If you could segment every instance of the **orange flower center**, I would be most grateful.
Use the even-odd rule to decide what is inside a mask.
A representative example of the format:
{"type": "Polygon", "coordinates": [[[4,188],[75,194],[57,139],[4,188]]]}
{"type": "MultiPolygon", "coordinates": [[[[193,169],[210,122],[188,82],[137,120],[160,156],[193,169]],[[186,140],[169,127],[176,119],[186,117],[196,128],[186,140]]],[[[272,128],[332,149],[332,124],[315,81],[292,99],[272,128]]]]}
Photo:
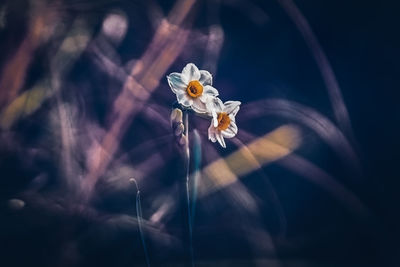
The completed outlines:
{"type": "Polygon", "coordinates": [[[200,82],[196,80],[192,80],[188,85],[186,90],[189,96],[193,98],[196,98],[202,95],[203,91],[203,87],[200,83],[200,82]]]}
{"type": "Polygon", "coordinates": [[[224,130],[226,130],[229,126],[231,121],[227,113],[223,112],[221,113],[219,113],[217,118],[218,124],[217,129],[221,131],[224,130]]]}

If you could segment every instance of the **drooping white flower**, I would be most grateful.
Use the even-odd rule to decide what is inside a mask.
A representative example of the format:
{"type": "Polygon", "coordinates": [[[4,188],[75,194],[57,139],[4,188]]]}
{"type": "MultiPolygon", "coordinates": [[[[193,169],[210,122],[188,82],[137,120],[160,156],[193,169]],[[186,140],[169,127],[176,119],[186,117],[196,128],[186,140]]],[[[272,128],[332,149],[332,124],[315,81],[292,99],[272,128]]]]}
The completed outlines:
{"type": "Polygon", "coordinates": [[[213,142],[218,141],[222,147],[226,147],[224,138],[233,138],[237,134],[238,130],[235,120],[235,117],[240,108],[241,101],[228,101],[224,103],[218,98],[216,98],[213,104],[213,108],[214,112],[210,127],[208,129],[208,133],[209,139],[213,142]]]}
{"type": "Polygon", "coordinates": [[[212,75],[208,71],[204,70],[200,70],[192,63],[188,63],[183,69],[181,73],[174,72],[168,75],[167,79],[172,91],[176,94],[178,103],[185,107],[192,108],[196,112],[201,113],[205,113],[210,112],[207,103],[212,100],[218,95],[218,91],[212,86],[212,75]]]}

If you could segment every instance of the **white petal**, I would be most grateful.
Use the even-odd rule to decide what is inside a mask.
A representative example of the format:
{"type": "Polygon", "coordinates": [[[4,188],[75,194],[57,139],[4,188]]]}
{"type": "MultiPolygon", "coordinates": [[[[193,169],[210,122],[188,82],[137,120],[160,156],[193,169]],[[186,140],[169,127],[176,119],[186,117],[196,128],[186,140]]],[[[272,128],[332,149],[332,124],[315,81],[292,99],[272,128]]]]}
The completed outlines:
{"type": "Polygon", "coordinates": [[[193,63],[189,63],[183,68],[182,73],[182,80],[187,84],[191,81],[200,79],[200,72],[198,68],[193,63]]]}
{"type": "Polygon", "coordinates": [[[203,90],[203,94],[215,97],[219,95],[218,90],[215,88],[209,85],[205,86],[204,86],[203,90]]]}
{"type": "Polygon", "coordinates": [[[213,100],[211,101],[208,99],[205,104],[207,109],[207,115],[211,116],[212,118],[212,124],[216,127],[218,126],[217,115],[216,108],[215,110],[215,105],[213,104],[213,100]]]}
{"type": "Polygon", "coordinates": [[[213,100],[212,104],[213,104],[215,111],[218,113],[223,111],[225,107],[224,106],[223,102],[218,97],[214,97],[213,100]]]}
{"type": "Polygon", "coordinates": [[[204,86],[208,85],[212,85],[212,76],[208,71],[204,70],[200,70],[200,75],[199,82],[204,86]]]}
{"type": "Polygon", "coordinates": [[[193,100],[185,93],[187,92],[179,92],[178,91],[177,96],[178,103],[186,107],[189,107],[193,105],[193,100]]]}
{"type": "Polygon", "coordinates": [[[210,140],[214,143],[216,142],[215,131],[215,129],[212,124],[211,124],[208,129],[208,136],[209,140],[210,140]]]}
{"type": "Polygon", "coordinates": [[[218,127],[218,116],[216,112],[214,112],[210,115],[212,115],[212,119],[211,123],[213,124],[215,128],[218,127]]]}
{"type": "Polygon", "coordinates": [[[235,122],[235,116],[234,116],[231,114],[228,115],[231,121],[235,122]]]}
{"type": "Polygon", "coordinates": [[[237,126],[235,122],[231,121],[231,122],[228,128],[222,131],[222,135],[227,138],[231,138],[235,136],[237,134],[238,130],[237,126]]]}
{"type": "Polygon", "coordinates": [[[193,100],[192,108],[195,112],[200,113],[205,113],[207,112],[207,108],[205,104],[204,103],[199,100],[201,99],[197,99],[193,100]]]}
{"type": "Polygon", "coordinates": [[[206,103],[208,114],[212,116],[213,117],[213,121],[214,127],[217,127],[218,125],[218,113],[222,112],[223,108],[224,110],[224,105],[222,101],[217,97],[213,97],[212,99],[213,100],[206,103]]]}
{"type": "Polygon", "coordinates": [[[211,86],[206,86],[204,87],[203,88],[203,92],[199,99],[204,103],[215,101],[214,98],[218,96],[219,95],[218,90],[211,86]]]}
{"type": "Polygon", "coordinates": [[[214,110],[212,114],[213,119],[213,123],[214,127],[217,127],[218,125],[218,116],[216,112],[214,110]]]}
{"type": "Polygon", "coordinates": [[[224,138],[221,133],[221,132],[218,131],[215,135],[216,135],[216,138],[217,140],[223,148],[226,148],[226,144],[225,143],[224,138]]]}
{"type": "Polygon", "coordinates": [[[181,78],[181,74],[176,72],[174,72],[167,76],[168,83],[172,91],[175,93],[178,91],[185,90],[187,86],[188,85],[184,83],[181,78]]]}
{"type": "Polygon", "coordinates": [[[237,112],[239,111],[241,102],[239,101],[228,101],[224,103],[225,109],[224,107],[224,112],[225,112],[234,116],[236,116],[237,112]]]}
{"type": "Polygon", "coordinates": [[[202,102],[206,104],[206,103],[210,101],[210,99],[208,95],[202,94],[198,99],[202,102]]]}

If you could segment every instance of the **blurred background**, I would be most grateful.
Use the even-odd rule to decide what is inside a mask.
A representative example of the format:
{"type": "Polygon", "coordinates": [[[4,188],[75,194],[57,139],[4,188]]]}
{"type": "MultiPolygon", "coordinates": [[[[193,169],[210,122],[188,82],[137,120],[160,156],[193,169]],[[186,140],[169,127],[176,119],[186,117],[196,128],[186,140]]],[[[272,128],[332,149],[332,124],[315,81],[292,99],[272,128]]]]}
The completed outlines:
{"type": "Polygon", "coordinates": [[[190,113],[191,180],[191,215],[195,266],[396,266],[400,263],[399,190],[400,112],[398,103],[399,65],[398,5],[395,1],[227,0],[179,1],[97,0],[4,0],[0,5],[0,266],[190,266],[187,220],[185,213],[185,164],[170,123],[170,114],[176,98],[168,86],[166,74],[180,71],[189,61],[212,73],[214,86],[219,90],[222,100],[237,100],[243,102],[237,117],[239,132],[235,138],[227,140],[226,150],[208,140],[207,131],[209,121],[190,113]]]}

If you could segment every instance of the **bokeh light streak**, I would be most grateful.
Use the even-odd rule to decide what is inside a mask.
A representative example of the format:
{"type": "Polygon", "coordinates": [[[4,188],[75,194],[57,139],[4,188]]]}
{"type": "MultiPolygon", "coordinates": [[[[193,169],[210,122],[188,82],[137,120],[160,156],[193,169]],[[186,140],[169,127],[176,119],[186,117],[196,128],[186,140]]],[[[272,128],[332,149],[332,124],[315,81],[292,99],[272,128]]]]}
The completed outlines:
{"type": "Polygon", "coordinates": [[[249,144],[244,148],[240,149],[224,158],[217,159],[202,169],[202,178],[199,190],[199,194],[203,196],[219,190],[229,185],[234,183],[241,177],[259,168],[260,165],[264,165],[270,163],[288,155],[294,150],[300,146],[301,142],[301,135],[298,129],[291,125],[286,125],[280,127],[272,132],[258,138],[249,144]]]}

